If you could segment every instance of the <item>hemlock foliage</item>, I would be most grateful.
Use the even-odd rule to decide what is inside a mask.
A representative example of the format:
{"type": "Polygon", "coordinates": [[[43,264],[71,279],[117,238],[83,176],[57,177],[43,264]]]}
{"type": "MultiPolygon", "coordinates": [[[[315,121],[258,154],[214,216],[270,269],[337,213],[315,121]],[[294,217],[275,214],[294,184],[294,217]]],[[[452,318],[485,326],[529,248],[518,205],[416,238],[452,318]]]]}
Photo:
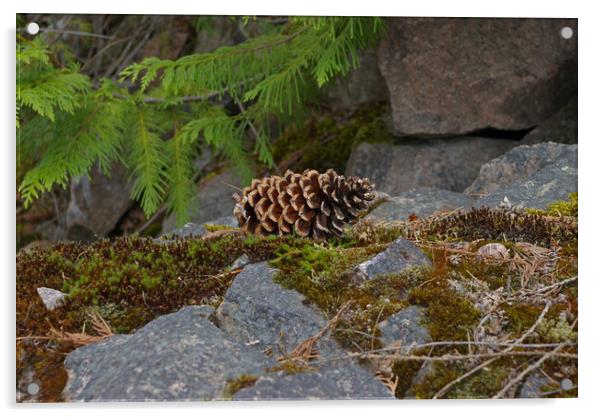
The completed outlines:
{"type": "Polygon", "coordinates": [[[219,48],[212,52],[188,55],[176,60],[166,60],[150,57],[123,70],[119,80],[103,79],[96,85],[80,71],[76,61],[60,68],[40,36],[32,40],[19,36],[17,46],[17,148],[20,183],[19,192],[26,206],[57,184],[65,187],[71,177],[85,175],[98,163],[104,173],[109,174],[112,163],[123,163],[128,167],[133,181],[132,198],[139,201],[148,217],[165,203],[180,225],[187,220],[195,192],[193,164],[201,139],[225,156],[247,182],[253,175],[253,159],[269,168],[274,166],[270,144],[270,121],[275,119],[283,123],[303,105],[312,93],[358,65],[358,51],[373,45],[382,31],[383,24],[380,18],[318,17],[290,17],[286,23],[236,45],[219,48]],[[228,110],[223,105],[225,99],[234,104],[239,111],[228,110]]]}

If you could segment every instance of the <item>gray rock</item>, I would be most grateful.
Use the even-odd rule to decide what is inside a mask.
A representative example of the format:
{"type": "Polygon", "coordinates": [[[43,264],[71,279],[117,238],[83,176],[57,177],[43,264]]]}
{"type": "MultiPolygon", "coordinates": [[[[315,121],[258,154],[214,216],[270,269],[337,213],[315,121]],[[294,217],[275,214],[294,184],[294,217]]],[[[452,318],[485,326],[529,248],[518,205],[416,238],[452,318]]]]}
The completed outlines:
{"type": "Polygon", "coordinates": [[[419,18],[387,18],[388,33],[378,48],[378,63],[389,90],[394,127],[401,135],[444,135],[459,134],[489,127],[507,130],[525,129],[541,124],[563,106],[577,91],[577,19],[419,18]],[[560,36],[560,30],[566,26],[572,28],[575,35],[568,40],[560,36]]]}
{"type": "Polygon", "coordinates": [[[294,374],[288,374],[280,372],[260,377],[252,387],[242,389],[235,394],[233,399],[238,400],[333,400],[356,399],[394,399],[391,393],[383,384],[376,381],[373,375],[358,367],[341,366],[337,368],[330,368],[315,372],[305,372],[294,374]]]}
{"type": "Polygon", "coordinates": [[[487,194],[491,193],[520,179],[528,179],[538,171],[560,159],[566,159],[570,162],[572,166],[577,167],[577,145],[568,145],[549,142],[532,145],[522,145],[512,149],[501,156],[483,165],[481,168],[478,176],[470,186],[465,189],[464,193],[474,195],[487,194]]]}
{"type": "MultiPolygon", "coordinates": [[[[244,343],[255,346],[262,350],[270,347],[274,355],[290,353],[298,344],[319,332],[326,324],[324,317],[316,308],[303,302],[303,297],[295,291],[284,289],[272,280],[277,271],[268,267],[265,262],[246,266],[238,275],[228,290],[222,304],[218,309],[216,316],[221,328],[230,335],[244,343]]],[[[345,358],[346,354],[329,335],[324,335],[316,344],[319,354],[318,361],[310,361],[309,365],[313,368],[310,373],[287,375],[280,373],[260,378],[253,387],[239,391],[233,399],[306,399],[319,398],[324,399],[347,398],[386,398],[392,396],[381,382],[351,359],[345,358]]]]}
{"type": "Polygon", "coordinates": [[[69,374],[69,379],[64,391],[65,398],[69,401],[123,401],[208,400],[221,398],[227,380],[234,379],[244,374],[262,375],[267,367],[274,366],[275,362],[256,350],[230,338],[206,318],[214,310],[206,306],[188,306],[175,313],[162,316],[149,323],[131,335],[116,335],[102,342],[85,346],[70,353],[64,362],[69,374]]]}
{"type": "Polygon", "coordinates": [[[206,222],[202,224],[192,223],[188,223],[181,227],[164,234],[162,236],[168,237],[173,235],[179,237],[201,237],[209,233],[208,229],[205,227],[208,225],[218,225],[234,227],[238,227],[238,224],[236,220],[233,216],[226,216],[228,217],[223,217],[206,222]]]}
{"type": "Polygon", "coordinates": [[[568,144],[578,144],[578,109],[577,96],[573,96],[567,104],[551,117],[526,135],[521,141],[521,144],[532,144],[551,141],[554,142],[568,144]]]}
{"type": "Polygon", "coordinates": [[[184,238],[187,237],[201,237],[209,232],[204,225],[193,223],[187,223],[180,228],[174,230],[164,234],[163,236],[175,236],[184,238]]]}
{"type": "Polygon", "coordinates": [[[86,242],[90,242],[105,236],[114,229],[121,217],[126,213],[133,203],[130,199],[131,185],[126,167],[119,163],[114,163],[111,168],[109,178],[103,174],[96,164],[91,171],[89,178],[85,176],[71,178],[69,190],[69,203],[63,214],[59,217],[59,221],[51,220],[42,223],[36,226],[36,231],[44,240],[53,241],[72,240],[86,242]]]}
{"type": "Polygon", "coordinates": [[[425,318],[424,308],[416,305],[412,305],[394,314],[377,325],[381,332],[381,340],[385,346],[390,346],[398,343],[400,347],[410,346],[416,344],[423,344],[432,341],[429,332],[422,324],[425,318]]]}
{"type": "MultiPolygon", "coordinates": [[[[203,224],[224,216],[232,215],[234,204],[232,195],[236,190],[230,186],[242,187],[241,181],[235,174],[233,170],[227,170],[205,181],[201,181],[198,192],[195,198],[195,205],[196,209],[191,216],[190,222],[198,224],[203,224]]],[[[174,216],[169,216],[164,221],[162,227],[163,234],[176,229],[176,222],[174,216]]]]}
{"type": "Polygon", "coordinates": [[[461,192],[477,178],[481,166],[512,148],[518,142],[508,139],[496,139],[477,137],[457,137],[444,139],[405,139],[398,144],[378,143],[363,143],[353,149],[346,167],[346,174],[369,178],[381,191],[393,195],[418,187],[428,187],[461,192]]]}
{"type": "Polygon", "coordinates": [[[236,259],[232,264],[229,269],[231,270],[235,270],[244,267],[250,263],[250,259],[246,253],[236,259]]]}
{"type": "Polygon", "coordinates": [[[436,212],[453,210],[458,209],[469,209],[476,205],[476,199],[464,194],[432,188],[419,187],[402,193],[377,207],[364,218],[366,220],[378,220],[393,221],[398,220],[402,221],[407,220],[409,215],[414,214],[420,217],[426,217],[436,212]]]}
{"type": "Polygon", "coordinates": [[[70,202],[65,214],[65,237],[70,240],[92,241],[99,237],[105,236],[115,227],[119,220],[131,206],[130,193],[132,185],[128,178],[128,171],[122,164],[116,163],[112,165],[110,177],[105,176],[96,165],[89,178],[85,176],[72,179],[70,187],[70,202]]]}
{"type": "Polygon", "coordinates": [[[42,287],[37,288],[37,292],[45,306],[49,311],[51,311],[63,304],[68,295],[60,291],[50,288],[42,287]]]}
{"type": "Polygon", "coordinates": [[[372,102],[382,101],[388,99],[388,92],[387,87],[378,67],[376,53],[370,49],[361,54],[359,61],[359,67],[350,71],[348,75],[334,82],[332,86],[327,87],[327,96],[330,106],[336,109],[348,111],[356,109],[365,104],[372,102]]]}
{"type": "Polygon", "coordinates": [[[518,398],[538,398],[542,397],[542,388],[549,384],[549,379],[538,373],[536,373],[528,376],[525,380],[520,390],[518,398]]]}
{"type": "Polygon", "coordinates": [[[538,171],[529,179],[516,181],[508,186],[501,188],[486,196],[480,198],[477,203],[478,206],[496,207],[507,198],[513,206],[528,208],[545,209],[551,203],[559,200],[563,200],[567,199],[570,193],[577,192],[577,184],[578,176],[577,167],[570,161],[566,159],[562,159],[538,171]]]}
{"type": "MultiPolygon", "coordinates": [[[[326,323],[322,313],[315,307],[305,304],[303,296],[294,290],[285,289],[272,280],[278,270],[268,267],[266,262],[248,265],[237,276],[227,291],[223,302],[218,309],[216,315],[221,329],[244,343],[255,342],[262,349],[272,347],[276,353],[281,345],[288,353],[294,349],[299,343],[318,332],[326,323]]],[[[324,345],[330,352],[335,349],[334,344],[330,343],[324,345]]]]}
{"type": "Polygon", "coordinates": [[[203,223],[205,225],[227,226],[232,227],[238,227],[238,223],[236,219],[233,215],[229,215],[231,216],[226,216],[217,218],[203,223]]]}
{"type": "Polygon", "coordinates": [[[380,275],[387,274],[400,273],[410,268],[418,266],[430,266],[431,262],[427,258],[424,253],[409,241],[403,238],[399,238],[389,245],[387,249],[368,260],[358,265],[354,270],[363,280],[372,279],[380,275]]]}

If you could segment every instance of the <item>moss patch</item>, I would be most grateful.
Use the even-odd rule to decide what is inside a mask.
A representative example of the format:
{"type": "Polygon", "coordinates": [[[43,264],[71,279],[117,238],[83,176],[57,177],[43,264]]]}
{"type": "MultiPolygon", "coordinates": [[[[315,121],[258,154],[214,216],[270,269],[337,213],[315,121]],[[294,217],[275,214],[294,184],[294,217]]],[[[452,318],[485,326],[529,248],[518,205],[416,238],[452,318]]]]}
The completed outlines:
{"type": "Polygon", "coordinates": [[[571,193],[566,200],[560,200],[549,204],[546,210],[528,209],[528,213],[553,216],[562,217],[578,217],[578,193],[571,193]]]}
{"type": "Polygon", "coordinates": [[[257,376],[253,375],[245,375],[238,376],[236,379],[228,380],[224,389],[223,394],[224,398],[230,399],[239,391],[244,388],[250,387],[254,385],[258,378],[257,376]]]}
{"type": "Polygon", "coordinates": [[[387,126],[388,106],[386,102],[380,102],[365,105],[350,115],[335,113],[331,113],[314,117],[301,126],[292,126],[286,129],[278,139],[274,142],[273,149],[274,160],[284,169],[289,168],[295,171],[301,171],[307,168],[316,169],[321,172],[331,168],[343,173],[353,146],[362,142],[388,142],[394,140],[387,126]]]}
{"type": "Polygon", "coordinates": [[[422,286],[414,287],[409,294],[409,303],[425,306],[428,319],[428,325],[429,331],[433,340],[466,340],[468,332],[471,331],[478,322],[480,317],[480,313],[471,302],[450,288],[445,279],[436,279],[425,282],[422,286]]]}
{"type": "Polygon", "coordinates": [[[355,351],[379,347],[377,323],[405,306],[403,289],[407,286],[408,274],[393,275],[362,283],[358,282],[351,271],[353,267],[383,250],[385,246],[378,244],[355,248],[352,243],[336,242],[326,245],[308,244],[303,247],[295,249],[284,246],[272,264],[281,271],[274,280],[287,288],[295,289],[306,297],[307,301],[315,305],[330,317],[349,300],[352,304],[341,320],[334,337],[345,347],[355,351]]]}
{"type": "MultiPolygon", "coordinates": [[[[507,378],[510,373],[511,368],[505,366],[503,361],[496,365],[489,367],[465,379],[450,389],[444,398],[459,399],[492,398],[502,387],[507,378]]],[[[469,368],[460,363],[454,363],[438,362],[433,364],[425,378],[413,387],[417,398],[426,399],[431,398],[442,388],[450,382],[466,372],[469,368]]]]}
{"type": "Polygon", "coordinates": [[[478,239],[485,239],[493,241],[503,241],[526,242],[547,247],[553,244],[565,244],[577,241],[577,228],[569,221],[550,221],[542,216],[525,212],[513,212],[496,209],[491,209],[483,207],[464,213],[457,214],[426,225],[421,232],[435,240],[446,240],[453,239],[469,241],[474,241],[478,239]]]}

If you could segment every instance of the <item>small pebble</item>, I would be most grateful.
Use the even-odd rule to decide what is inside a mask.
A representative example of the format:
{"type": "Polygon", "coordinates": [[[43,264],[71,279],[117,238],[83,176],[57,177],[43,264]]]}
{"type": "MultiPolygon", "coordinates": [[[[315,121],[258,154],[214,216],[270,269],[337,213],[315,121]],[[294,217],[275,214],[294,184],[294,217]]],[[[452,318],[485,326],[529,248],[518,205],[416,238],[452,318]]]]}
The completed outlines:
{"type": "Polygon", "coordinates": [[[503,245],[499,243],[489,243],[479,248],[478,253],[479,255],[501,259],[508,257],[508,249],[503,245]]]}
{"type": "Polygon", "coordinates": [[[562,380],[560,384],[561,388],[562,389],[566,391],[572,389],[573,387],[573,381],[568,378],[566,378],[562,380]]]}
{"type": "Polygon", "coordinates": [[[67,294],[57,290],[50,288],[42,287],[37,288],[37,292],[43,302],[45,306],[50,312],[62,304],[64,300],[67,296],[67,294]]]}
{"type": "Polygon", "coordinates": [[[27,386],[27,390],[28,394],[32,395],[36,395],[39,393],[40,389],[39,385],[36,383],[31,383],[27,386]]]}
{"type": "Polygon", "coordinates": [[[250,263],[250,260],[246,253],[237,258],[230,267],[231,270],[234,270],[239,269],[244,267],[250,263]]]}

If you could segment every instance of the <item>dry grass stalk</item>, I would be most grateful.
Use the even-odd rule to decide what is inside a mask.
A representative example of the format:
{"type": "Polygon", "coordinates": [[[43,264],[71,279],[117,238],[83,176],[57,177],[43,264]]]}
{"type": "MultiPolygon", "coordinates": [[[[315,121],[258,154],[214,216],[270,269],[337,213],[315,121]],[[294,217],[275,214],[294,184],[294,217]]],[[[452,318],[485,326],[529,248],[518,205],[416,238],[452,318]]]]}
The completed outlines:
{"type": "Polygon", "coordinates": [[[49,338],[62,343],[69,343],[79,347],[93,343],[99,342],[109,337],[114,335],[114,334],[107,322],[95,311],[89,311],[88,315],[91,321],[92,327],[98,335],[90,335],[85,333],[85,327],[81,333],[76,333],[66,332],[62,330],[58,330],[50,324],[49,338]]]}

